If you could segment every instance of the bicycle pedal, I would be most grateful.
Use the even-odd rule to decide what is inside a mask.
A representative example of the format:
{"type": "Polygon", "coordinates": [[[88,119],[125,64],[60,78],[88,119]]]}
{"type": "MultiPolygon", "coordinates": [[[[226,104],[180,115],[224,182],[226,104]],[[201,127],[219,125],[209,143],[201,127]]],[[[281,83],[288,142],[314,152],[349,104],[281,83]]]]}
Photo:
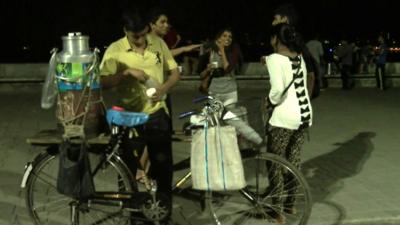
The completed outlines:
{"type": "Polygon", "coordinates": [[[150,194],[147,192],[137,192],[135,193],[134,193],[129,201],[128,206],[129,208],[133,208],[137,209],[141,207],[149,198],[152,198],[151,194],[150,194]]]}

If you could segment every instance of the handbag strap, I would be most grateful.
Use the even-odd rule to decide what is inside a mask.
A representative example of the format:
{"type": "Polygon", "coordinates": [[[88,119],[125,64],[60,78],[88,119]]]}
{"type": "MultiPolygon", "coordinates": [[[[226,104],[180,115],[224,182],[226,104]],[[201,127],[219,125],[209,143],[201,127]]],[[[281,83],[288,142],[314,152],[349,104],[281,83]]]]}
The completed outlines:
{"type": "MultiPolygon", "coordinates": [[[[300,71],[301,65],[301,59],[299,65],[299,66],[296,72],[296,74],[294,74],[292,79],[288,86],[285,88],[280,97],[282,98],[286,93],[289,89],[293,83],[300,71]]],[[[269,104],[267,104],[273,108],[279,104],[275,104],[277,105],[271,103],[269,98],[267,98],[269,104]]],[[[300,55],[297,57],[301,57],[300,55]]]]}

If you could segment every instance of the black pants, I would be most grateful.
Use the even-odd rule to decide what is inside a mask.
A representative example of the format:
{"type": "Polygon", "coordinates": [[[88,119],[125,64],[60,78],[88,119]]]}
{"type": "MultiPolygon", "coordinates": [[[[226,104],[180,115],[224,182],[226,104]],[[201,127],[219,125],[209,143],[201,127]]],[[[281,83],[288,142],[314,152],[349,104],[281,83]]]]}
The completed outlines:
{"type": "Polygon", "coordinates": [[[384,90],[386,88],[385,83],[385,64],[376,64],[376,68],[375,72],[376,82],[377,88],[384,90]]]}
{"type": "Polygon", "coordinates": [[[342,88],[343,89],[350,89],[354,86],[354,82],[351,77],[351,65],[342,65],[341,70],[342,88]]]}
{"type": "Polygon", "coordinates": [[[151,167],[149,173],[150,177],[156,180],[158,188],[158,192],[164,194],[172,201],[171,195],[172,191],[172,176],[173,172],[172,167],[173,163],[172,154],[172,150],[171,133],[169,123],[169,117],[163,109],[162,109],[150,115],[150,120],[145,124],[134,128],[139,135],[135,136],[133,131],[130,136],[127,131],[123,139],[122,147],[123,151],[122,158],[134,176],[132,179],[134,179],[138,165],[140,165],[139,158],[146,145],[147,147],[151,163],[151,167]]]}
{"type": "Polygon", "coordinates": [[[165,102],[166,102],[166,105],[169,112],[169,115],[171,115],[169,118],[169,123],[171,132],[174,133],[174,131],[172,119],[172,102],[171,95],[169,94],[167,94],[165,102]]]}

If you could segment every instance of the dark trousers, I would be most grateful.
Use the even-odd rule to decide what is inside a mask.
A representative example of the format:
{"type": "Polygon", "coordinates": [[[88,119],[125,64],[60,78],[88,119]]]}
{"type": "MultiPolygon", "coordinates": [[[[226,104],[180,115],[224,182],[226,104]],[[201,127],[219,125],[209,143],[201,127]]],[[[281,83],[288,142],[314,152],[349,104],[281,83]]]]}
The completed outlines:
{"type": "Polygon", "coordinates": [[[385,64],[376,64],[376,68],[375,72],[376,82],[377,88],[384,90],[386,88],[385,83],[385,64]]]}
{"type": "Polygon", "coordinates": [[[167,94],[165,102],[166,102],[167,110],[168,108],[169,115],[171,115],[169,118],[169,123],[171,132],[174,133],[173,123],[172,120],[172,102],[171,95],[169,94],[167,94]]]}
{"type": "Polygon", "coordinates": [[[149,173],[150,177],[156,180],[158,188],[158,192],[166,195],[171,202],[172,178],[173,171],[172,168],[173,163],[172,154],[172,150],[171,133],[169,123],[169,117],[163,108],[155,113],[150,115],[150,119],[146,124],[136,127],[135,128],[136,132],[126,132],[126,133],[123,139],[122,147],[123,151],[122,158],[134,176],[132,179],[134,179],[138,165],[140,165],[139,158],[145,146],[147,146],[150,160],[152,164],[149,173]]]}
{"type": "Polygon", "coordinates": [[[351,77],[351,65],[342,65],[341,70],[341,71],[342,89],[350,89],[354,86],[354,82],[351,77]]]}

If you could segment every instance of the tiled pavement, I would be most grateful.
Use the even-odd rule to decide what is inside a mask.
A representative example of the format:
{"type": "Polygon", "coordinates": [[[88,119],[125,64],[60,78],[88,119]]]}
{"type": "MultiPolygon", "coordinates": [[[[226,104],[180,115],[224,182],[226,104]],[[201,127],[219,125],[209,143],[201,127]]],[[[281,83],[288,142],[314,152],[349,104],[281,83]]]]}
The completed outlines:
{"type": "MultiPolygon", "coordinates": [[[[314,125],[310,130],[310,141],[306,141],[302,152],[303,170],[311,187],[314,202],[312,214],[308,224],[313,225],[369,225],[400,224],[400,169],[399,165],[400,153],[400,89],[390,89],[384,92],[365,88],[346,91],[338,89],[329,89],[323,92],[321,97],[315,100],[313,105],[315,118],[314,125]]],[[[40,84],[0,84],[0,225],[32,225],[25,208],[24,192],[19,188],[25,163],[33,158],[41,149],[27,145],[25,139],[40,130],[54,127],[54,112],[40,109],[40,84]]],[[[240,101],[248,108],[250,123],[260,131],[258,111],[259,98],[267,93],[260,85],[247,85],[240,85],[240,101]]],[[[193,88],[180,86],[172,92],[174,123],[177,129],[184,123],[175,118],[179,112],[196,107],[189,102],[196,94],[193,88]]],[[[185,225],[181,212],[187,218],[199,213],[198,205],[178,198],[174,217],[185,225]]],[[[187,143],[179,143],[174,145],[175,161],[183,158],[189,154],[187,143]]],[[[191,224],[197,224],[196,221],[191,220],[191,224]]]]}

